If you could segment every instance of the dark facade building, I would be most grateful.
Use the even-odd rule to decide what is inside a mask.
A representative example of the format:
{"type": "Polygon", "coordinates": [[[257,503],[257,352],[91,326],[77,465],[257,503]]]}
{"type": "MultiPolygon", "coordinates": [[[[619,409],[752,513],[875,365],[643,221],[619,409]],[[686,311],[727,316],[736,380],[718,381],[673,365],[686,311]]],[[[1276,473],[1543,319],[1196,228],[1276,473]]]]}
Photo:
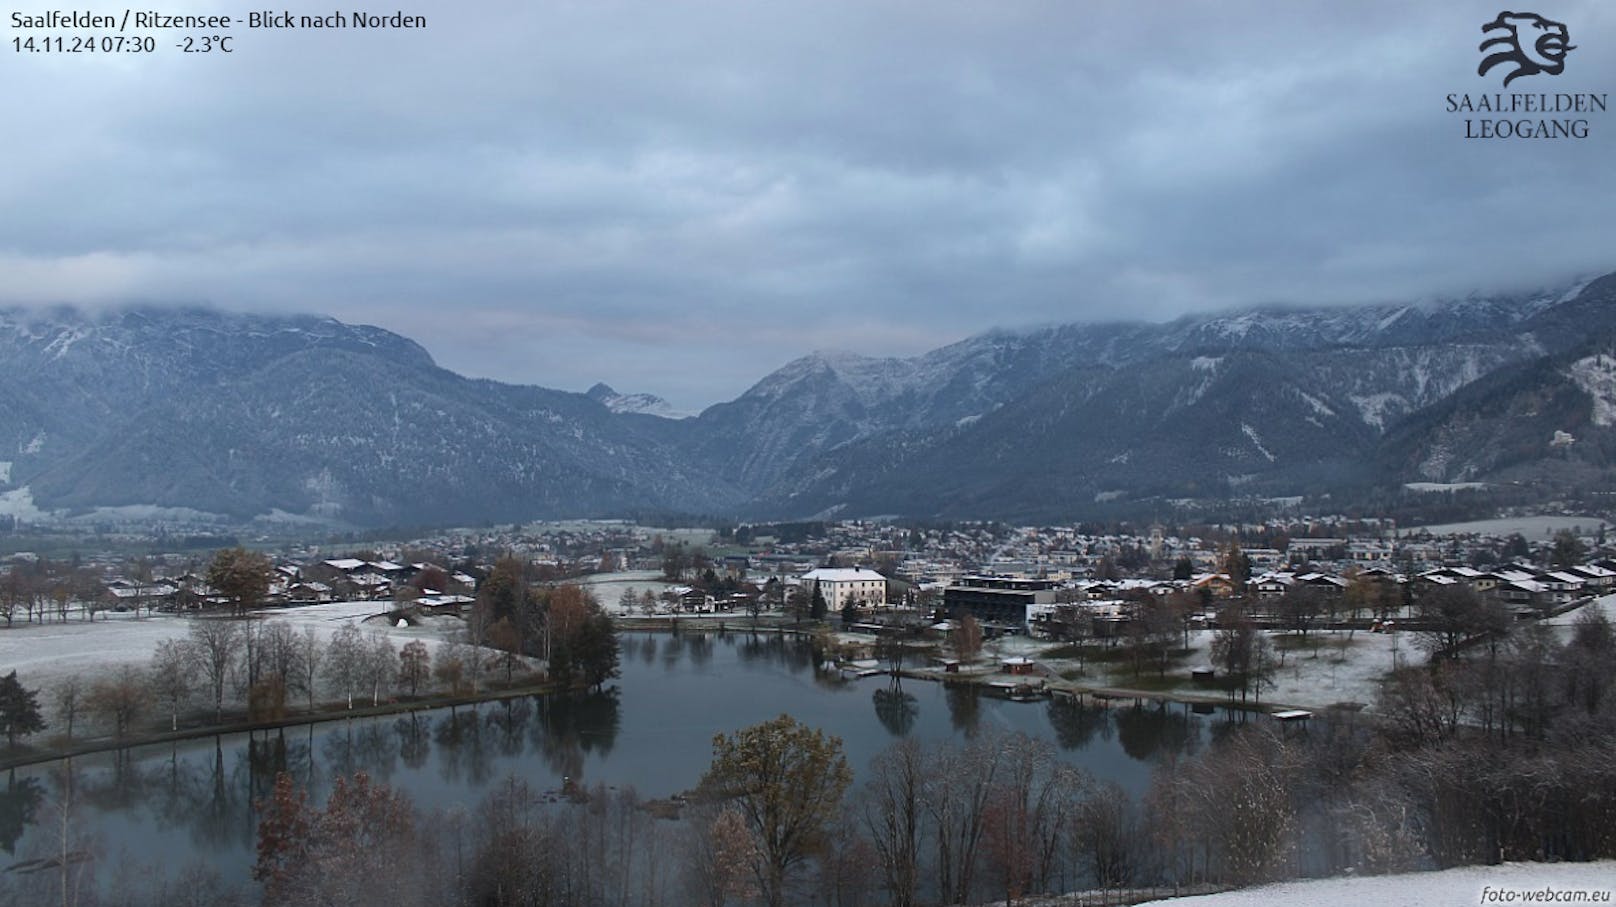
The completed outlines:
{"type": "Polygon", "coordinates": [[[1024,632],[1027,627],[1029,605],[1054,603],[1056,582],[1048,580],[1015,579],[1000,577],[968,576],[962,578],[958,585],[947,587],[944,592],[944,605],[949,615],[962,615],[968,612],[985,625],[1014,629],[1024,632]]]}

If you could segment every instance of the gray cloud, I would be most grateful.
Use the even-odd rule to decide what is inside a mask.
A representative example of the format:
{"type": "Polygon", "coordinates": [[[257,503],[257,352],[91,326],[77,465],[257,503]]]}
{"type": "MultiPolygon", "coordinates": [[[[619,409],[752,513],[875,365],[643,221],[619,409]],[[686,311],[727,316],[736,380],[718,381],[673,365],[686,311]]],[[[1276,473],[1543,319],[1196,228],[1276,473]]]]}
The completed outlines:
{"type": "MultiPolygon", "coordinates": [[[[1461,118],[1442,109],[1447,92],[1497,92],[1496,81],[1475,76],[1480,29],[1498,4],[1290,3],[1242,0],[1214,4],[932,0],[412,4],[431,21],[425,32],[240,32],[234,56],[70,59],[6,55],[0,116],[27,125],[28,141],[8,143],[0,184],[0,258],[6,303],[171,301],[270,311],[315,311],[392,328],[418,339],[447,366],[471,374],[580,390],[598,379],[695,408],[733,395],[779,363],[816,347],[909,355],[986,328],[1071,320],[1172,317],[1190,311],[1266,302],[1348,303],[1532,286],[1611,267],[1616,113],[1599,116],[1587,141],[1465,142],[1461,118]]],[[[1616,82],[1616,10],[1585,0],[1556,7],[1578,46],[1563,77],[1517,80],[1513,91],[1608,91],[1616,82]]]]}

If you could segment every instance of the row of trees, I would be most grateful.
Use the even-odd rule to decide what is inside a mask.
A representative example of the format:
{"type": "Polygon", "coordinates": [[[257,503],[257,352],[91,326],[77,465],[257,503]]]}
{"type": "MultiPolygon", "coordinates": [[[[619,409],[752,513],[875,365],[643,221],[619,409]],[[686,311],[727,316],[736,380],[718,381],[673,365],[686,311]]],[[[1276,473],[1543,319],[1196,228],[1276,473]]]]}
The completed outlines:
{"type": "Polygon", "coordinates": [[[928,749],[906,740],[879,754],[858,790],[839,740],[784,717],[714,739],[714,759],[677,825],[655,821],[662,808],[642,802],[632,789],[575,791],[572,803],[545,805],[546,796],[512,778],[473,810],[421,816],[405,796],[363,776],[339,782],[325,805],[316,807],[285,774],[262,804],[254,878],[263,884],[263,903],[567,905],[810,903],[833,905],[956,903],[991,896],[1015,899],[1089,876],[1123,881],[1133,854],[1120,852],[1134,826],[1126,794],[1055,758],[1052,747],[1017,734],[928,749]]]}
{"type": "Polygon", "coordinates": [[[108,606],[102,597],[103,588],[100,577],[95,571],[70,561],[57,561],[41,558],[34,561],[16,563],[0,576],[0,617],[8,628],[18,621],[43,623],[52,619],[64,622],[76,616],[92,620],[96,612],[108,606]]]}
{"type": "MultiPolygon", "coordinates": [[[[69,737],[81,716],[90,715],[121,738],[148,712],[160,707],[175,730],[186,713],[204,704],[218,723],[229,704],[244,703],[248,717],[257,720],[283,718],[294,701],[313,711],[322,693],[341,698],[351,710],[356,699],[369,698],[373,706],[396,691],[413,697],[442,688],[458,695],[473,694],[494,674],[509,683],[530,669],[530,658],[543,659],[552,681],[598,689],[619,673],[619,643],[610,619],[592,597],[576,586],[536,587],[529,583],[520,561],[506,557],[483,584],[467,622],[464,642],[442,645],[435,663],[427,643],[413,640],[399,649],[384,631],[364,632],[350,623],[338,629],[326,643],[311,627],[299,632],[284,622],[255,617],[201,616],[191,621],[187,637],[160,641],[147,667],[126,666],[99,678],[67,677],[52,687],[48,695],[69,737]]],[[[238,615],[255,609],[268,587],[269,562],[257,553],[235,549],[219,552],[208,569],[209,582],[231,602],[238,615]]],[[[13,738],[43,729],[21,719],[7,723],[13,738]]]]}
{"type": "MultiPolygon", "coordinates": [[[[117,737],[127,736],[141,720],[161,713],[171,731],[197,709],[205,709],[215,723],[223,720],[227,709],[243,704],[249,719],[267,720],[285,717],[295,701],[312,713],[326,696],[342,700],[350,710],[357,700],[368,699],[372,706],[393,695],[417,696],[443,690],[459,695],[475,694],[485,679],[503,663],[505,655],[458,642],[440,645],[436,659],[426,642],[415,639],[399,647],[382,631],[365,632],[351,623],[338,628],[327,642],[311,627],[299,632],[283,622],[256,619],[200,618],[191,622],[188,636],[160,641],[147,666],[126,665],[91,680],[74,674],[59,681],[46,692],[64,733],[71,738],[83,718],[90,718],[117,737]]],[[[21,733],[35,733],[44,727],[18,724],[21,733]]]]}
{"type": "MultiPolygon", "coordinates": [[[[76,560],[60,561],[43,558],[17,563],[0,576],[0,615],[9,629],[19,619],[27,623],[56,619],[64,622],[76,616],[91,621],[98,614],[118,606],[133,610],[138,618],[140,609],[150,604],[145,590],[156,585],[151,562],[143,557],[130,560],[123,570],[131,594],[126,599],[114,599],[108,592],[99,571],[79,565],[76,560]]],[[[259,606],[269,591],[273,567],[266,555],[239,547],[218,551],[207,566],[204,582],[228,601],[238,614],[259,606]]],[[[181,592],[200,606],[203,597],[191,588],[181,592]]]]}

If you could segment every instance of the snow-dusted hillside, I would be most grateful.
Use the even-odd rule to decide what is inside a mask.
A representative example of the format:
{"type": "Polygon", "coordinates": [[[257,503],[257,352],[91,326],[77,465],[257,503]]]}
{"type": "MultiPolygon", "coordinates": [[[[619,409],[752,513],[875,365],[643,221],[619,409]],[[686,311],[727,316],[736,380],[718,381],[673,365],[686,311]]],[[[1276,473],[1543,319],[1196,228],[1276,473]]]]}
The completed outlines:
{"type": "Polygon", "coordinates": [[[997,498],[990,485],[1047,469],[1051,456],[1075,443],[1084,450],[1070,493],[1041,491],[1038,499],[1060,506],[1109,488],[1136,491],[1182,471],[1185,485],[1215,492],[1229,478],[1298,470],[1322,459],[1367,461],[1374,440],[1392,424],[1503,366],[1544,353],[1567,338],[1559,326],[1538,337],[1537,326],[1579,296],[1583,283],[1537,293],[1425,303],[1297,310],[1268,308],[1182,318],[1166,324],[1126,323],[1062,325],[1021,331],[991,331],[913,358],[884,358],[820,351],[792,362],[763,379],[735,401],[710,408],[699,420],[713,439],[702,453],[762,500],[754,512],[808,515],[839,507],[864,508],[859,497],[880,497],[868,512],[937,512],[943,496],[982,509],[997,498]],[[1217,444],[1209,463],[1204,435],[1234,416],[1252,432],[1217,444]],[[1263,438],[1291,436],[1286,455],[1250,441],[1251,433],[1263,438]],[[978,460],[984,445],[997,447],[1011,445],[996,467],[978,460]],[[1174,437],[1158,455],[1140,456],[1130,450],[1174,437]],[[1103,464],[1126,462],[1132,470],[1106,469],[1103,464]],[[1139,437],[1140,425],[1152,426],[1151,438],[1139,437]]]}
{"type": "Polygon", "coordinates": [[[242,519],[275,511],[359,524],[581,516],[646,509],[711,512],[735,503],[726,483],[695,468],[669,441],[578,394],[467,379],[438,368],[416,343],[382,330],[319,318],[282,318],[183,310],[135,310],[97,315],[66,311],[38,314],[6,313],[0,322],[0,458],[11,462],[9,484],[39,510],[81,512],[98,508],[184,508],[242,519]]]}
{"type": "MultiPolygon", "coordinates": [[[[1568,352],[1593,329],[1616,328],[1616,306],[1606,304],[1616,278],[1603,278],[1579,289],[1445,302],[1304,310],[1258,309],[1150,323],[1082,324],[990,331],[908,359],[820,351],[790,362],[735,399],[685,419],[652,394],[621,394],[601,383],[586,395],[467,379],[436,367],[421,346],[386,331],[322,318],[287,318],[186,310],[0,312],[0,464],[0,490],[9,512],[201,512],[239,519],[270,513],[362,524],[617,515],[646,511],[793,517],[825,512],[992,517],[1074,513],[1102,499],[1306,493],[1353,483],[1470,482],[1494,466],[1474,460],[1515,430],[1502,423],[1481,448],[1441,425],[1406,458],[1378,456],[1384,434],[1511,367],[1568,352]]],[[[1593,400],[1595,429],[1616,418],[1616,366],[1590,355],[1555,372],[1576,401],[1593,400]]]]}

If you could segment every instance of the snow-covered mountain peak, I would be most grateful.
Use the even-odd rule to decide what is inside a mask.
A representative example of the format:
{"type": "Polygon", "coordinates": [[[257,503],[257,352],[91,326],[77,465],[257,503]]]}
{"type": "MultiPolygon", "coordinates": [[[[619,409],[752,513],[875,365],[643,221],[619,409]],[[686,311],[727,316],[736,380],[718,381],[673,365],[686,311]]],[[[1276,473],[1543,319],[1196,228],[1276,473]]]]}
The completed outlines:
{"type": "Polygon", "coordinates": [[[622,394],[603,382],[595,384],[585,394],[600,403],[613,413],[637,413],[671,419],[682,419],[691,418],[692,414],[676,410],[664,399],[654,395],[645,393],[633,394],[622,394]]]}

